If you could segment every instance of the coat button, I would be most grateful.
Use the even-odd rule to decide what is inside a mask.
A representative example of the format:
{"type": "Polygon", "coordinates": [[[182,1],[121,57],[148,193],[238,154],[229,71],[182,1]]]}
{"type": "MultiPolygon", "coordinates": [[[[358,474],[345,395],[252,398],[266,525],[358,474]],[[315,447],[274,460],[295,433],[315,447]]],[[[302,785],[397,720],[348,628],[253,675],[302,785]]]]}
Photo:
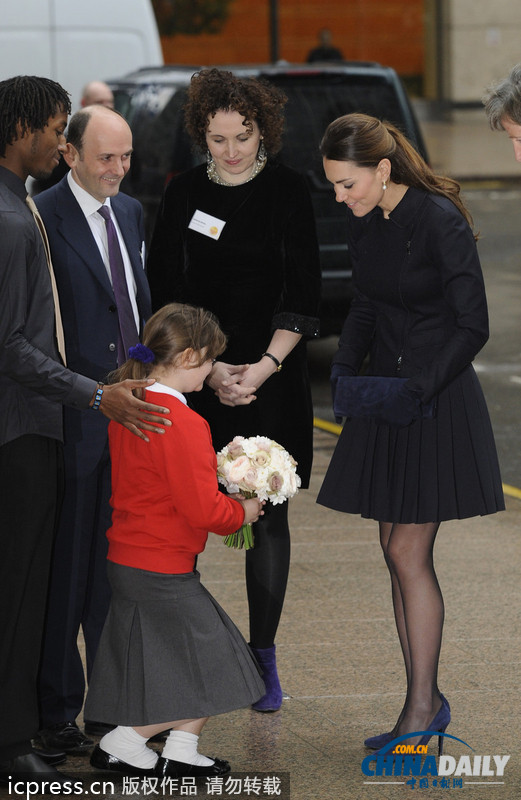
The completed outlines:
{"type": "Polygon", "coordinates": [[[114,352],[116,349],[116,344],[112,343],[110,343],[108,347],[109,351],[114,352]]]}
{"type": "Polygon", "coordinates": [[[113,305],[110,305],[108,309],[110,311],[108,312],[114,313],[118,310],[117,309],[116,305],[112,304],[113,305]]]}

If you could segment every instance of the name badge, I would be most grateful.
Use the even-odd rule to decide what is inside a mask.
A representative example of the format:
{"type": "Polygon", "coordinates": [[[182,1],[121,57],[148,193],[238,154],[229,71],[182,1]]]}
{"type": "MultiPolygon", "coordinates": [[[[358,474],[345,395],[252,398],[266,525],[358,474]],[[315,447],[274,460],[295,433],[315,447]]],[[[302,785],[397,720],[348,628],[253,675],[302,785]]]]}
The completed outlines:
{"type": "Polygon", "coordinates": [[[221,234],[226,222],[218,218],[199,210],[196,210],[189,224],[189,228],[213,239],[217,240],[221,234]]]}

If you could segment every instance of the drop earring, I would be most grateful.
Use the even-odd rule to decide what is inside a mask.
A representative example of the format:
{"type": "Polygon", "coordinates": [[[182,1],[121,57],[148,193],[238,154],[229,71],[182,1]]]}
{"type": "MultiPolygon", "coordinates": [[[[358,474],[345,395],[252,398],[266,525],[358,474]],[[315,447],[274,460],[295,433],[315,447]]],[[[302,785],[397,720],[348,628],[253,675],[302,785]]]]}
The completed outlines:
{"type": "Polygon", "coordinates": [[[382,189],[385,191],[387,188],[387,184],[385,180],[384,180],[382,184],[382,189]]]}
{"type": "Polygon", "coordinates": [[[259,148],[257,154],[256,158],[257,162],[259,162],[260,165],[264,166],[265,163],[267,159],[267,153],[264,144],[263,140],[261,139],[259,148]]]}

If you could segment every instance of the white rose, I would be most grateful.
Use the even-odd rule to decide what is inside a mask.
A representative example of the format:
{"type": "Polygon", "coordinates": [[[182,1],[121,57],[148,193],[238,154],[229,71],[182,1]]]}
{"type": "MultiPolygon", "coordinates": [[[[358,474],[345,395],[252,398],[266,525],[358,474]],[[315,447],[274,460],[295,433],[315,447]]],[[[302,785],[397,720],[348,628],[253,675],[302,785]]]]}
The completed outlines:
{"type": "Polygon", "coordinates": [[[244,477],[250,468],[250,459],[246,455],[240,456],[230,463],[229,468],[227,472],[227,476],[230,481],[234,483],[238,483],[242,481],[244,477]]]}

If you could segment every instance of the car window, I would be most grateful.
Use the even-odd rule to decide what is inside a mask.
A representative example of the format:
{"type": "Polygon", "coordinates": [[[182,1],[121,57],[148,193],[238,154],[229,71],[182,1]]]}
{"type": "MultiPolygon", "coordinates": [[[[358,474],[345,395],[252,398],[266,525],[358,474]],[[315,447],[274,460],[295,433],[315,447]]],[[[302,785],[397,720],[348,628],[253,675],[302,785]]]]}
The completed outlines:
{"type": "Polygon", "coordinates": [[[288,100],[286,107],[286,129],[282,159],[290,166],[308,174],[312,172],[318,187],[325,184],[319,152],[319,143],[329,123],[339,116],[357,111],[369,114],[392,122],[403,129],[403,108],[398,101],[395,87],[382,77],[361,75],[349,76],[338,74],[327,73],[319,75],[296,75],[266,76],[286,93],[288,100]]]}
{"type": "Polygon", "coordinates": [[[151,85],[135,90],[123,87],[114,89],[115,108],[124,115],[133,130],[134,150],[128,179],[132,187],[132,193],[143,193],[152,192],[157,196],[173,174],[190,168],[196,161],[183,125],[183,107],[186,97],[186,87],[171,85],[151,85]]]}

